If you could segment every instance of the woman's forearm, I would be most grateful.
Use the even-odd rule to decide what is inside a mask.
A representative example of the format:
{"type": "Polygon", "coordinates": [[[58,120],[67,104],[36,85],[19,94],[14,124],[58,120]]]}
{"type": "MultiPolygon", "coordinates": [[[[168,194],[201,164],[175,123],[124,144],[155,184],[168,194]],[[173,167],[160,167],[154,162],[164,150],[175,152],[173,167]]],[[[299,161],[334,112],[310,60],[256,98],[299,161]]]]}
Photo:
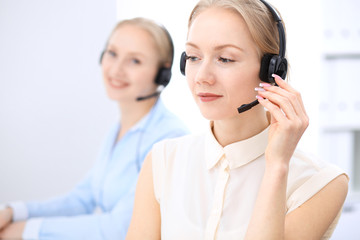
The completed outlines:
{"type": "Polygon", "coordinates": [[[266,166],[265,172],[262,181],[254,208],[252,216],[249,223],[245,239],[250,240],[256,240],[260,239],[269,240],[273,239],[276,240],[280,240],[284,238],[284,231],[286,207],[286,192],[288,172],[288,166],[285,164],[274,164],[270,166],[266,166]]]}

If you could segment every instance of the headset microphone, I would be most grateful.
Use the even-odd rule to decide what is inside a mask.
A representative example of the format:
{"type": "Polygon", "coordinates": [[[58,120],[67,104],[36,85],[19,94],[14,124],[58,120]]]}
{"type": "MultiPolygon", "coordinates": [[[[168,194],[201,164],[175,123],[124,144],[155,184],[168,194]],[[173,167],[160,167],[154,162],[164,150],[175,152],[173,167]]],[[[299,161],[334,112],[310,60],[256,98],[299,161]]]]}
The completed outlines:
{"type": "Polygon", "coordinates": [[[254,101],[248,104],[244,104],[237,108],[239,114],[246,111],[251,109],[253,107],[259,104],[259,101],[257,100],[254,101]]]}
{"type": "Polygon", "coordinates": [[[138,97],[137,96],[136,101],[140,101],[145,100],[150,98],[159,96],[164,88],[165,88],[163,85],[159,85],[157,88],[156,92],[155,92],[151,94],[146,96],[138,97]]]}

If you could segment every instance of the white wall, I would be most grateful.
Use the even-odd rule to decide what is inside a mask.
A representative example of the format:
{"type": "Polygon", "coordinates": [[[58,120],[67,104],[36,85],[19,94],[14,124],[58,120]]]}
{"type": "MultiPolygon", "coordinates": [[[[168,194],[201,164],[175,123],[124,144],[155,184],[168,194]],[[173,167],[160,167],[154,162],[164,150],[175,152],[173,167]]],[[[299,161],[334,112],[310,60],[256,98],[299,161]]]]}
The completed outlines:
{"type": "Polygon", "coordinates": [[[94,161],[101,142],[111,123],[115,122],[117,115],[116,106],[107,100],[103,87],[98,60],[108,35],[116,20],[116,0],[90,1],[77,0],[0,0],[0,198],[0,202],[21,199],[25,200],[45,198],[68,191],[81,179],[94,161]]]}

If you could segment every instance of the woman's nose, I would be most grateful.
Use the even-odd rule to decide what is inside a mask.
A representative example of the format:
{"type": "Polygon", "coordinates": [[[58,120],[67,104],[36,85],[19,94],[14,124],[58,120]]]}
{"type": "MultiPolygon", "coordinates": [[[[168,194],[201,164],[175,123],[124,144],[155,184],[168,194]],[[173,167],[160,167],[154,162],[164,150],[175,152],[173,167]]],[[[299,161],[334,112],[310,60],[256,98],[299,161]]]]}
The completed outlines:
{"type": "Polygon", "coordinates": [[[110,73],[114,75],[115,76],[119,76],[124,74],[125,70],[125,66],[124,61],[120,59],[117,59],[111,63],[110,69],[110,73]]]}
{"type": "Polygon", "coordinates": [[[214,67],[211,61],[208,61],[206,60],[201,62],[197,72],[195,76],[195,82],[198,84],[206,84],[211,85],[215,83],[214,68],[214,67]]]}

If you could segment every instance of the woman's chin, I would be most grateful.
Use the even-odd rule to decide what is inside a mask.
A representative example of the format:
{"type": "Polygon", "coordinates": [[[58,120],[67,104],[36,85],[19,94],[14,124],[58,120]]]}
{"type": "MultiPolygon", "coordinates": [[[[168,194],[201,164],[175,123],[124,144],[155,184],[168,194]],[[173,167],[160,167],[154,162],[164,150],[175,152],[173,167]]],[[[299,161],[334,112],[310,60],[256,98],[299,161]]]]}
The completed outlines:
{"type": "MultiPolygon", "coordinates": [[[[110,93],[108,90],[107,95],[108,99],[112,100],[110,101],[121,102],[125,102],[130,100],[130,98],[128,97],[126,97],[122,95],[120,96],[119,94],[115,94],[110,91],[110,93]]],[[[135,96],[133,100],[137,99],[135,98],[135,96]]]]}
{"type": "Polygon", "coordinates": [[[203,117],[208,120],[212,121],[217,120],[221,120],[223,116],[218,112],[220,111],[212,110],[205,110],[201,109],[200,111],[203,117]]]}

